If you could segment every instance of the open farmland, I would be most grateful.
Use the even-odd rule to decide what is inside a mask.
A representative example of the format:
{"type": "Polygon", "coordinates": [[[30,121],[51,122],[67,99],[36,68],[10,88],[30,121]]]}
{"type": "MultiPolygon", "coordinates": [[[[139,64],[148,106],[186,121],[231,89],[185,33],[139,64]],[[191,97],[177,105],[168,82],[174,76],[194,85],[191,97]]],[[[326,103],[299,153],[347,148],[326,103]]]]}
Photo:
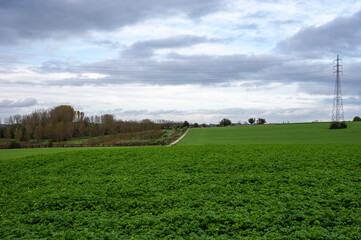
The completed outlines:
{"type": "Polygon", "coordinates": [[[324,144],[328,143],[335,144],[361,144],[361,122],[347,122],[348,128],[345,129],[329,130],[330,123],[314,123],[292,124],[268,125],[258,125],[246,126],[226,127],[200,128],[193,128],[184,139],[182,139],[177,145],[198,145],[221,144],[324,144]]]}
{"type": "Polygon", "coordinates": [[[0,160],[4,160],[20,158],[29,156],[33,156],[38,155],[55,153],[73,151],[93,150],[98,149],[104,149],[104,147],[79,147],[69,148],[63,147],[65,148],[42,148],[22,149],[4,149],[0,150],[0,160]]]}
{"type": "Polygon", "coordinates": [[[74,239],[288,239],[358,239],[361,234],[361,148],[357,145],[301,145],[270,145],[210,146],[177,146],[173,147],[117,148],[87,151],[73,151],[0,161],[0,236],[4,239],[39,239],[43,238],[74,239]]]}

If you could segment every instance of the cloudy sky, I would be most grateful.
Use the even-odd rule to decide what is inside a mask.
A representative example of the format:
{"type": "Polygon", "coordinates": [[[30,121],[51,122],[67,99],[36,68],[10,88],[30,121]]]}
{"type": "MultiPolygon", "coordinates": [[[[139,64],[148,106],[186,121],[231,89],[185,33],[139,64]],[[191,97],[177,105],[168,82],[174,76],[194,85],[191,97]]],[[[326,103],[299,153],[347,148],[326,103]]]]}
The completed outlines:
{"type": "Polygon", "coordinates": [[[225,117],[235,122],[244,121],[251,117],[263,117],[269,122],[329,121],[331,117],[335,77],[333,73],[333,61],[338,53],[343,60],[343,73],[341,77],[345,119],[350,120],[357,115],[361,115],[361,2],[357,0],[340,1],[336,0],[295,1],[287,0],[172,0],[102,0],[1,0],[0,5],[0,119],[4,122],[7,117],[16,114],[27,114],[36,109],[48,109],[63,104],[68,104],[88,115],[113,114],[122,120],[161,119],[206,123],[216,123],[225,117]]]}

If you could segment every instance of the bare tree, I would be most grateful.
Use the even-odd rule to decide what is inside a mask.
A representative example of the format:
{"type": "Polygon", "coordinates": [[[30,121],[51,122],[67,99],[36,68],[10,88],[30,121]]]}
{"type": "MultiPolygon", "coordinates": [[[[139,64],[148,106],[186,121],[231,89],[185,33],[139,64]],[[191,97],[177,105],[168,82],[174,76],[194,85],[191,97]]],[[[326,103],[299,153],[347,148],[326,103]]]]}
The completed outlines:
{"type": "Polygon", "coordinates": [[[23,136],[22,130],[19,128],[18,127],[15,131],[15,138],[17,141],[21,141],[21,140],[23,136]]]}
{"type": "Polygon", "coordinates": [[[11,139],[12,135],[10,127],[7,127],[5,131],[4,137],[8,139],[11,139]]]}
{"type": "Polygon", "coordinates": [[[33,136],[37,141],[37,142],[41,141],[39,140],[42,139],[43,135],[43,127],[40,125],[38,125],[34,130],[33,136]]]}

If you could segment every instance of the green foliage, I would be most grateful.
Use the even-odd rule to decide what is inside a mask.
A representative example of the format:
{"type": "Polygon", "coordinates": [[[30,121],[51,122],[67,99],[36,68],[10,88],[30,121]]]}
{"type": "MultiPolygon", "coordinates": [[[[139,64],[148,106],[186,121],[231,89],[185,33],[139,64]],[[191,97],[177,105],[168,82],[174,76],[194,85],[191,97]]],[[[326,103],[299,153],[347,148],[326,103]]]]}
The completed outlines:
{"type": "Polygon", "coordinates": [[[255,123],[256,121],[256,119],[254,118],[249,118],[248,121],[251,125],[255,123]]]}
{"type": "Polygon", "coordinates": [[[0,160],[6,160],[20,158],[39,155],[57,153],[73,151],[86,151],[90,150],[109,149],[106,147],[73,147],[71,148],[40,148],[20,149],[10,149],[0,150],[0,160]]]}
{"type": "Polygon", "coordinates": [[[185,133],[187,131],[188,127],[186,126],[182,128],[182,133],[185,133]]]}
{"type": "Polygon", "coordinates": [[[330,131],[328,128],[330,123],[316,123],[294,124],[265,125],[239,126],[223,128],[195,128],[191,129],[187,136],[180,141],[177,145],[195,145],[224,144],[306,144],[340,143],[345,144],[361,144],[361,122],[347,122],[348,127],[349,128],[337,131],[330,131]]]}
{"type": "Polygon", "coordinates": [[[262,118],[258,118],[257,120],[257,124],[262,125],[266,123],[266,120],[262,118]]]}
{"type": "Polygon", "coordinates": [[[347,124],[344,122],[331,122],[329,129],[340,129],[347,128],[347,124]]]}
{"type": "Polygon", "coordinates": [[[233,123],[230,122],[232,121],[226,118],[225,118],[221,120],[219,124],[221,126],[229,126],[233,123]]]}
{"type": "Polygon", "coordinates": [[[9,149],[12,149],[21,148],[21,144],[19,142],[15,141],[11,141],[9,144],[9,149]]]}
{"type": "Polygon", "coordinates": [[[182,125],[182,128],[187,127],[191,126],[190,125],[188,121],[184,121],[182,125]]]}
{"type": "Polygon", "coordinates": [[[355,116],[353,120],[354,121],[361,121],[361,118],[359,116],[355,116]]]}
{"type": "Polygon", "coordinates": [[[201,146],[130,148],[70,152],[0,161],[0,235],[2,239],[358,239],[361,234],[361,196],[359,192],[361,185],[361,148],[357,145],[246,145],[242,146],[201,146]]]}

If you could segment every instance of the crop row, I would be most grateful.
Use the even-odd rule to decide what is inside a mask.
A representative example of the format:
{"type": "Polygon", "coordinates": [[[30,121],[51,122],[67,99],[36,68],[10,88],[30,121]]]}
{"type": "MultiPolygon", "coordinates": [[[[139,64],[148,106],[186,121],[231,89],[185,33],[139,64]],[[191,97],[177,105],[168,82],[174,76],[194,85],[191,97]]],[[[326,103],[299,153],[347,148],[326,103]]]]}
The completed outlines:
{"type": "Polygon", "coordinates": [[[288,239],[358,239],[361,233],[361,151],[358,145],[252,145],[250,146],[207,146],[159,147],[93,150],[52,154],[5,161],[0,161],[0,235],[5,239],[21,238],[26,239],[49,239],[53,238],[74,239],[288,239]]]}

